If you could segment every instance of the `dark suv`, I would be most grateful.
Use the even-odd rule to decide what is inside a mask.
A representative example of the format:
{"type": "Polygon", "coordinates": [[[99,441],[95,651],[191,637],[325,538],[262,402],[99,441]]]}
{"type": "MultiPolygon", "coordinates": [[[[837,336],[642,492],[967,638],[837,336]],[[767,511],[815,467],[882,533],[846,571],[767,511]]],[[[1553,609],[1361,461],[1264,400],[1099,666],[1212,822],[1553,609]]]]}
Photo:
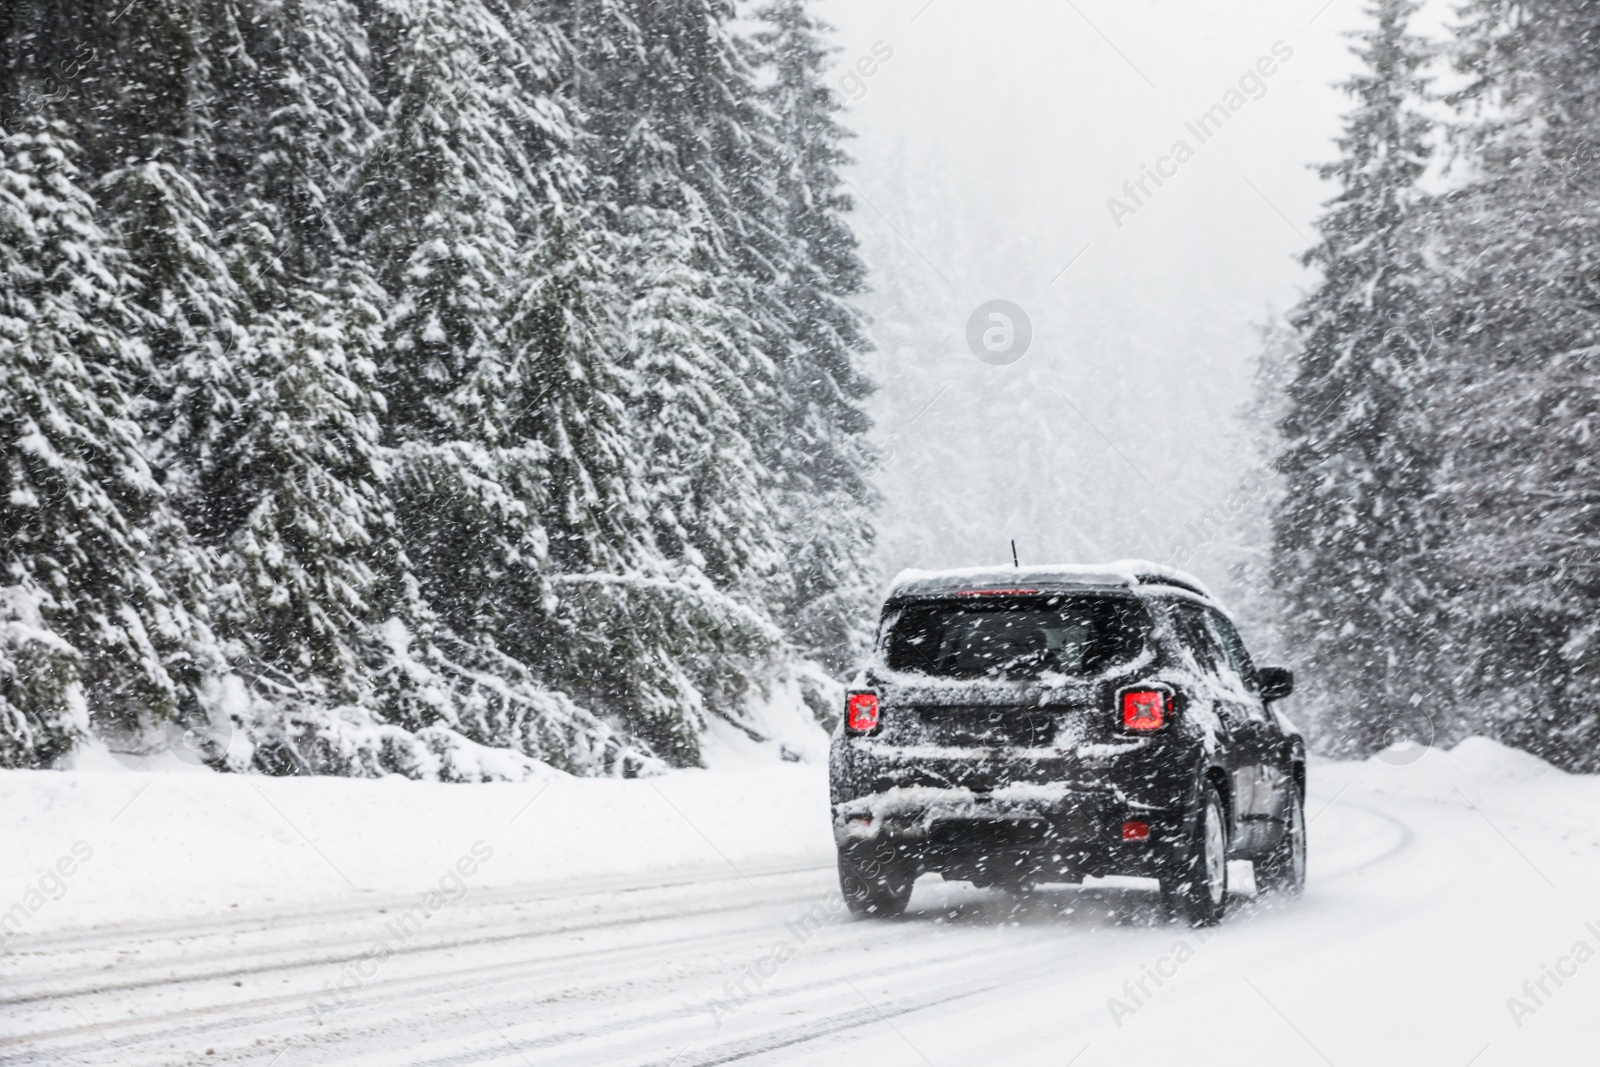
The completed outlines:
{"type": "Polygon", "coordinates": [[[1226,611],[1193,579],[1152,563],[903,573],[884,605],[873,658],[856,679],[830,750],[831,798],[842,888],[852,912],[888,916],[904,911],[916,876],[929,870],[982,886],[1015,887],[1113,874],[1157,878],[1168,914],[1197,925],[1219,922],[1227,905],[1227,859],[1252,859],[1259,889],[1298,894],[1305,879],[1305,751],[1302,736],[1272,704],[1292,692],[1293,676],[1283,668],[1256,668],[1226,611]]]}

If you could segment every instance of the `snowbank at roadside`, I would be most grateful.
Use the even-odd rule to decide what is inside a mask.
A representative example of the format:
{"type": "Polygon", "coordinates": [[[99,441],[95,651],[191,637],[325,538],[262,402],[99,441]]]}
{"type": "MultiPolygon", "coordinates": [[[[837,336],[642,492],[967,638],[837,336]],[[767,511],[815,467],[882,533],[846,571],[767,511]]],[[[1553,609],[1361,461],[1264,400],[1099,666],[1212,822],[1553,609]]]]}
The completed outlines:
{"type": "MultiPolygon", "coordinates": [[[[0,923],[22,903],[21,928],[31,934],[111,922],[198,917],[239,908],[280,908],[426,891],[479,842],[493,857],[475,866],[474,886],[545,885],[693,868],[739,869],[832,862],[821,731],[805,745],[807,762],[787,762],[776,745],[752,745],[729,726],[709,748],[713,770],[680,771],[645,781],[580,779],[554,774],[527,783],[443,784],[394,779],[366,780],[218,775],[176,762],[133,771],[107,754],[69,771],[0,771],[0,923]]],[[[1600,778],[1566,775],[1533,757],[1475,738],[1450,751],[1389,752],[1362,763],[1319,762],[1312,770],[1325,787],[1336,782],[1431,803],[1481,807],[1506,834],[1559,810],[1564,820],[1597,830],[1581,838],[1600,840],[1600,778]]]]}
{"type": "Polygon", "coordinates": [[[0,771],[0,944],[10,932],[35,933],[114,922],[179,919],[248,908],[353,902],[428,890],[479,842],[493,853],[473,874],[474,887],[567,882],[685,868],[757,868],[832,860],[825,762],[785,762],[775,745],[754,746],[725,737],[715,746],[717,771],[680,771],[647,780],[583,779],[552,773],[537,780],[466,785],[386,779],[288,778],[217,774],[172,760],[131,769],[105,752],[68,771],[0,771]]]}
{"type": "Polygon", "coordinates": [[[1470,806],[1480,799],[1510,809],[1549,812],[1552,800],[1575,804],[1571,816],[1600,823],[1600,776],[1570,774],[1530,754],[1482,737],[1471,737],[1449,750],[1407,745],[1391,748],[1363,762],[1325,765],[1348,768],[1352,778],[1374,793],[1470,806]]]}

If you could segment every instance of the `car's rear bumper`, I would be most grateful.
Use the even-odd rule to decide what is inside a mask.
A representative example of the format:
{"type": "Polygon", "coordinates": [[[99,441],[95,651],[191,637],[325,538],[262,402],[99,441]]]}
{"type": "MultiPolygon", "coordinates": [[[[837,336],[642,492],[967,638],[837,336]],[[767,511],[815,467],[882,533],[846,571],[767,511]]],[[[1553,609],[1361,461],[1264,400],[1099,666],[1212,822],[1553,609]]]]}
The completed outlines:
{"type": "Polygon", "coordinates": [[[891,848],[923,870],[938,870],[961,878],[1038,880],[1112,874],[1155,877],[1179,857],[1187,834],[1184,812],[1132,806],[1116,788],[1026,783],[981,792],[965,788],[895,787],[833,806],[835,843],[842,849],[891,848]],[[1148,830],[1143,840],[1124,837],[1125,824],[1142,822],[1148,830]]]}
{"type": "Polygon", "coordinates": [[[923,870],[936,870],[960,878],[988,878],[998,865],[1043,880],[1109,874],[1156,877],[1179,859],[1190,841],[1195,777],[1201,755],[1198,743],[1175,732],[1159,737],[1106,738],[1104,743],[982,749],[897,745],[879,740],[836,736],[831,754],[835,840],[841,849],[890,847],[923,870]],[[1124,838],[1124,825],[1144,822],[1149,836],[1139,839],[1124,838]]]}

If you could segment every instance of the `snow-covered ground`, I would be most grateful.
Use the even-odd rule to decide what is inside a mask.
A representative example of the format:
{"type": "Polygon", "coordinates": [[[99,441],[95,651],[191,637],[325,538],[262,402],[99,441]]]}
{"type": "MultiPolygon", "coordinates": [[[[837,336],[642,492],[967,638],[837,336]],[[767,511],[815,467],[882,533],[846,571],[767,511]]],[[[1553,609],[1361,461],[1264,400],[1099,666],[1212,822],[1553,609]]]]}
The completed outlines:
{"type": "Polygon", "coordinates": [[[8,831],[0,847],[0,915],[19,930],[0,955],[0,1063],[547,1064],[873,1063],[881,1065],[1207,1063],[1474,1065],[1589,1062],[1600,1035],[1600,780],[1568,776],[1486,741],[1471,741],[1448,753],[1314,765],[1311,786],[1312,874],[1305,898],[1283,906],[1250,900],[1248,866],[1237,865],[1240,904],[1222,928],[1206,934],[1157,923],[1152,893],[1140,882],[1108,882],[1015,896],[923,879],[903,920],[873,923],[845,918],[834,893],[822,767],[727,744],[716,769],[642,781],[551,780],[472,786],[100,770],[0,773],[8,831]]]}
{"type": "Polygon", "coordinates": [[[585,779],[554,773],[522,783],[498,782],[468,786],[403,779],[291,778],[217,774],[169,756],[125,760],[103,751],[78,759],[79,771],[0,771],[0,806],[7,828],[0,841],[0,910],[22,902],[44,877],[49,881],[25,921],[6,924],[0,911],[0,943],[11,933],[41,934],[59,929],[183,916],[196,918],[247,909],[353,904],[426,889],[474,846],[493,854],[472,873],[466,893],[507,886],[557,885],[608,875],[641,875],[676,868],[825,861],[831,854],[825,766],[826,738],[814,722],[802,728],[768,710],[758,722],[809,762],[784,762],[777,744],[754,745],[722,721],[714,721],[704,746],[711,769],[629,780],[585,779]],[[47,874],[75,849],[91,854],[70,874],[47,874]]]}

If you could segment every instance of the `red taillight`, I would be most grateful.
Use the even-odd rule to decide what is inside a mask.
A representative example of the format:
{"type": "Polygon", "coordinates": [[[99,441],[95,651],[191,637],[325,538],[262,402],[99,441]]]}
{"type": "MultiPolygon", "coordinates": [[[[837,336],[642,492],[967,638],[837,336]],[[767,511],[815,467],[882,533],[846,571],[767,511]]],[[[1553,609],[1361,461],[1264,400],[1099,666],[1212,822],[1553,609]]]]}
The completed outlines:
{"type": "Polygon", "coordinates": [[[1162,728],[1165,723],[1167,707],[1167,695],[1159,690],[1138,690],[1122,693],[1122,716],[1124,726],[1131,730],[1145,732],[1162,728]]]}
{"type": "Polygon", "coordinates": [[[1132,841],[1140,841],[1149,840],[1150,830],[1148,823],[1140,821],[1127,821],[1123,823],[1121,835],[1123,840],[1132,841]]]}
{"type": "Polygon", "coordinates": [[[846,723],[848,731],[862,733],[876,729],[879,723],[879,700],[876,694],[864,692],[848,694],[846,723]]]}

